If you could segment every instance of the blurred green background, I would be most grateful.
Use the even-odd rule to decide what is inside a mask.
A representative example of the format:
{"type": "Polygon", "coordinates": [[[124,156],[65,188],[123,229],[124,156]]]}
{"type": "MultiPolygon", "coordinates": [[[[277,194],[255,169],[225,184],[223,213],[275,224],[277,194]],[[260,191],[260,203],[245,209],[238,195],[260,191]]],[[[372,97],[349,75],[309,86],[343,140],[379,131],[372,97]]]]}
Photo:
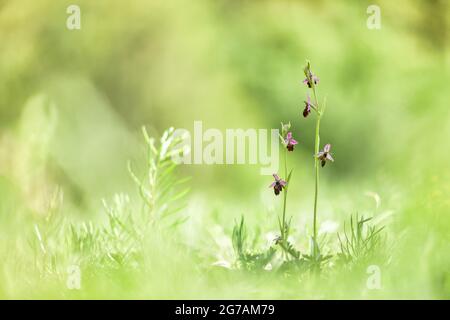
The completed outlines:
{"type": "MultiPolygon", "coordinates": [[[[396,261],[386,279],[386,287],[377,297],[450,298],[449,133],[449,1],[375,1],[381,10],[381,30],[369,30],[366,26],[368,1],[137,1],[49,1],[0,1],[0,238],[6,244],[1,256],[10,262],[19,251],[8,246],[21,234],[28,234],[27,223],[44,216],[56,189],[64,193],[61,215],[81,221],[102,219],[102,198],[109,199],[117,192],[137,193],[125,167],[128,159],[140,161],[143,149],[140,129],[143,124],[154,137],[170,126],[192,129],[194,120],[202,120],[204,128],[278,128],[281,121],[290,121],[299,144],[289,161],[295,167],[288,211],[293,219],[300,248],[306,249],[313,204],[313,177],[314,119],[301,117],[306,89],[302,84],[305,59],[311,59],[313,71],[320,77],[319,94],[327,97],[328,105],[321,127],[321,141],[332,143],[335,162],[322,171],[318,221],[341,222],[355,212],[382,216],[397,246],[396,261]],[[81,30],[66,29],[67,7],[75,3],[81,7],[81,30]],[[381,198],[378,206],[371,195],[381,198]]],[[[268,187],[272,178],[259,175],[259,166],[192,166],[181,167],[182,174],[192,176],[188,212],[190,219],[182,228],[184,239],[195,247],[202,247],[207,239],[228,235],[235,219],[244,213],[249,223],[276,232],[280,200],[273,197],[268,187]]],[[[188,285],[178,278],[179,287],[152,297],[233,297],[235,291],[207,281],[197,286],[211,291],[184,290],[188,285]]],[[[5,262],[1,275],[0,294],[5,297],[27,297],[26,287],[11,270],[18,270],[5,262]]],[[[323,297],[308,286],[304,294],[267,292],[258,297],[323,297]]],[[[223,258],[219,243],[204,254],[223,258]]],[[[329,296],[360,297],[359,293],[334,291],[329,296]]],[[[254,292],[243,285],[238,297],[255,297],[254,292]]],[[[30,296],[54,295],[41,289],[30,296]]],[[[149,288],[158,288],[155,280],[147,284],[149,288]]],[[[144,289],[137,296],[150,297],[144,289]]],[[[109,290],[98,289],[100,298],[109,290]]]]}

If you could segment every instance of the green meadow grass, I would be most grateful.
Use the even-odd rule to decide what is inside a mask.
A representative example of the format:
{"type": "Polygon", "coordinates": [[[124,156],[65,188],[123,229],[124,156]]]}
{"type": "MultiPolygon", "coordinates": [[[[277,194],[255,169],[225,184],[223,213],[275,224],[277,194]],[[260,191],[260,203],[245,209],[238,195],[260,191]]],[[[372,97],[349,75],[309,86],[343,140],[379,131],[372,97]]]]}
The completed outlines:
{"type": "Polygon", "coordinates": [[[443,1],[380,1],[382,29],[366,29],[368,2],[226,1],[146,1],[80,1],[82,30],[70,31],[65,28],[69,1],[0,1],[0,299],[176,299],[244,298],[253,299],[450,299],[450,176],[448,139],[450,130],[448,82],[449,78],[448,5],[443,1]],[[277,128],[280,122],[291,122],[293,135],[299,143],[289,159],[289,168],[293,168],[286,217],[289,229],[287,242],[279,242],[283,197],[276,197],[269,187],[273,177],[260,175],[258,165],[219,166],[194,165],[176,166],[170,161],[170,152],[177,152],[169,127],[192,129],[195,120],[202,120],[206,128],[277,128]],[[303,70],[305,59],[309,57],[320,80],[318,95],[327,98],[327,114],[321,121],[321,145],[331,142],[334,161],[321,169],[317,216],[317,241],[321,254],[310,251],[313,227],[315,120],[302,118],[306,91],[303,70]],[[79,272],[80,289],[72,288],[79,272]]]}
{"type": "MultiPolygon", "coordinates": [[[[176,165],[170,159],[171,154],[181,151],[172,147],[177,144],[170,130],[165,132],[158,146],[143,129],[148,159],[142,181],[129,165],[130,178],[136,183],[136,195],[117,194],[110,200],[103,200],[104,209],[98,221],[72,221],[62,214],[62,195],[56,190],[43,216],[32,219],[10,218],[6,229],[3,222],[1,290],[2,298],[54,298],[59,299],[110,298],[144,299],[161,298],[257,298],[289,299],[382,298],[448,298],[449,293],[448,226],[442,225],[442,218],[445,214],[445,190],[435,189],[442,186],[436,177],[432,178],[436,187],[425,193],[435,205],[422,206],[416,200],[423,197],[410,194],[393,219],[391,212],[369,212],[370,218],[350,213],[347,220],[335,232],[327,230],[319,234],[318,242],[323,256],[318,262],[313,258],[307,236],[297,230],[290,236],[287,249],[266,237],[275,226],[263,227],[263,223],[246,223],[244,216],[236,222],[232,230],[223,229],[208,218],[196,232],[201,234],[193,244],[186,241],[186,232],[189,228],[185,215],[189,188],[187,179],[178,176],[176,165]],[[73,266],[79,267],[81,288],[75,288],[70,284],[73,266]],[[373,288],[368,282],[373,274],[373,265],[378,270],[380,287],[373,288]],[[419,207],[424,217],[409,218],[419,207]]],[[[424,193],[424,187],[420,186],[413,192],[424,193]]],[[[380,205],[374,199],[374,208],[380,205]]]]}

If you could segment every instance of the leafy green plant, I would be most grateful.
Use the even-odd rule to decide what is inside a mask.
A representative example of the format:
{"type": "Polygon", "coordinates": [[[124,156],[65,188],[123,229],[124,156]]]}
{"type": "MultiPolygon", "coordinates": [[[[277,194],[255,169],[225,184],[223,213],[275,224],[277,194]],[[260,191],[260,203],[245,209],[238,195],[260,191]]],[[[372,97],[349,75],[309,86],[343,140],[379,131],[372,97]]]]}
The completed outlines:
{"type": "Polygon", "coordinates": [[[323,168],[327,161],[334,161],[334,160],[330,153],[331,145],[326,143],[322,151],[319,151],[320,145],[320,123],[326,108],[326,98],[323,102],[319,102],[316,88],[319,82],[319,78],[311,71],[311,65],[308,60],[304,70],[305,78],[303,82],[309,88],[310,88],[313,94],[314,102],[311,102],[310,96],[308,94],[305,103],[305,108],[302,115],[306,118],[313,109],[316,114],[316,127],[315,132],[314,155],[315,177],[314,205],[313,214],[313,225],[312,248],[312,255],[320,255],[317,240],[317,214],[318,204],[319,182],[319,163],[323,168]]]}
{"type": "Polygon", "coordinates": [[[130,208],[130,201],[128,195],[120,194],[114,197],[113,205],[108,205],[104,200],[104,205],[108,218],[108,222],[102,229],[102,234],[108,258],[119,266],[121,266],[126,263],[132,263],[134,264],[138,262],[141,249],[142,240],[145,235],[146,230],[146,226],[140,217],[134,217],[133,211],[130,208]]]}
{"type": "MultiPolygon", "coordinates": [[[[303,111],[305,119],[313,110],[316,115],[314,154],[315,179],[312,234],[310,241],[310,254],[303,254],[288,240],[290,232],[292,218],[287,219],[287,198],[293,171],[288,169],[288,154],[293,151],[298,142],[294,139],[290,122],[286,124],[281,123],[281,132],[280,137],[281,143],[284,147],[284,174],[285,180],[275,173],[273,175],[274,180],[270,186],[274,191],[275,197],[283,192],[282,214],[278,218],[280,234],[275,243],[282,252],[282,262],[277,270],[284,274],[294,274],[302,273],[308,270],[314,273],[321,272],[334,255],[324,253],[325,249],[323,245],[319,243],[317,227],[318,213],[319,178],[320,168],[325,166],[327,162],[334,162],[331,152],[331,144],[325,144],[322,150],[320,150],[320,124],[326,108],[326,98],[321,103],[318,98],[317,89],[320,80],[311,70],[311,65],[308,60],[304,69],[305,78],[302,82],[311,90],[313,99],[308,94],[303,111]]],[[[338,256],[339,261],[347,263],[354,263],[358,261],[366,261],[378,251],[381,241],[380,232],[384,229],[366,225],[371,220],[357,217],[355,222],[350,217],[350,230],[348,234],[344,223],[344,241],[338,235],[341,251],[338,256]]],[[[255,261],[267,262],[266,258],[270,258],[274,252],[275,247],[270,248],[270,255],[265,254],[249,254],[250,250],[246,246],[246,231],[243,217],[240,222],[235,225],[232,236],[233,247],[238,258],[239,263],[248,269],[256,265],[255,261]]]]}
{"type": "Polygon", "coordinates": [[[101,268],[109,268],[136,267],[141,263],[144,246],[144,239],[148,233],[155,233],[177,226],[186,221],[187,217],[181,216],[180,212],[185,207],[184,198],[190,189],[186,185],[187,179],[177,179],[175,173],[176,165],[172,160],[172,155],[180,153],[179,138],[174,137],[174,128],[165,131],[160,139],[160,143],[157,147],[154,139],[148,136],[147,131],[143,128],[143,133],[146,143],[147,156],[145,178],[138,179],[129,162],[128,168],[131,176],[138,186],[140,197],[143,201],[145,209],[139,213],[127,194],[116,194],[111,202],[103,200],[103,205],[106,212],[107,220],[105,224],[86,222],[80,224],[68,223],[66,219],[49,209],[49,216],[34,225],[34,236],[30,242],[36,256],[36,264],[41,272],[52,273],[56,272],[56,262],[66,260],[92,269],[101,268]]]}
{"type": "Polygon", "coordinates": [[[27,239],[28,243],[32,249],[34,258],[34,266],[42,275],[53,274],[57,271],[57,264],[58,258],[64,250],[61,248],[59,240],[63,236],[66,225],[66,221],[62,216],[60,212],[63,200],[63,193],[58,187],[53,193],[50,199],[45,216],[37,219],[32,226],[32,237],[27,239]]]}
{"type": "Polygon", "coordinates": [[[244,217],[242,216],[239,222],[236,222],[232,233],[232,242],[234,251],[237,258],[237,267],[248,271],[261,270],[272,260],[276,251],[274,247],[271,246],[268,250],[264,252],[260,252],[250,251],[247,246],[247,235],[244,217]]]}
{"type": "Polygon", "coordinates": [[[364,216],[359,217],[357,213],[355,217],[351,216],[348,224],[344,224],[344,229],[341,236],[338,232],[338,238],[340,246],[340,251],[338,255],[339,262],[349,265],[355,265],[368,262],[379,254],[382,248],[383,248],[384,238],[381,233],[385,226],[379,227],[370,224],[371,218],[364,218],[364,216]]]}
{"type": "Polygon", "coordinates": [[[174,227],[181,224],[187,220],[187,217],[180,217],[176,216],[185,206],[183,199],[189,191],[189,187],[184,186],[190,178],[177,179],[173,173],[178,165],[172,160],[174,156],[182,154],[183,151],[180,143],[183,137],[175,136],[173,128],[166,130],[160,140],[159,148],[156,146],[155,139],[150,137],[143,126],[142,131],[146,144],[147,160],[144,174],[140,179],[131,166],[131,162],[128,163],[128,169],[131,176],[138,187],[141,198],[145,204],[146,210],[144,210],[145,217],[152,223],[157,221],[159,225],[168,221],[170,227],[174,227]]]}

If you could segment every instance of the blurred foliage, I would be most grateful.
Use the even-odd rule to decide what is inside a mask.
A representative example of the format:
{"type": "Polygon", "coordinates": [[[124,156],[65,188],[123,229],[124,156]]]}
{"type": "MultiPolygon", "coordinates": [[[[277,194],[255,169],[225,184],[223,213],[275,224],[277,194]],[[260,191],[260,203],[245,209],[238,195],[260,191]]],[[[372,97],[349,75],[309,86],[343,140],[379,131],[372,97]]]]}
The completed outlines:
{"type": "MultiPolygon", "coordinates": [[[[0,260],[0,297],[121,297],[124,288],[134,297],[286,297],[337,297],[385,297],[450,298],[450,227],[448,141],[450,133],[449,100],[449,2],[445,0],[377,1],[381,9],[381,30],[366,29],[367,7],[372,1],[240,1],[132,0],[125,3],[118,0],[80,1],[82,30],[69,31],[66,27],[68,0],[0,0],[0,260]],[[88,224],[105,222],[101,199],[111,199],[118,191],[129,195],[129,203],[138,203],[140,196],[126,169],[127,162],[146,164],[146,154],[140,142],[140,128],[145,124],[149,136],[158,136],[167,127],[180,127],[192,130],[193,120],[202,120],[205,128],[277,128],[280,122],[291,122],[300,144],[293,155],[294,174],[289,207],[293,240],[301,252],[306,252],[312,206],[314,121],[300,117],[306,90],[301,84],[303,63],[308,57],[321,81],[318,90],[328,100],[327,115],[321,126],[322,140],[332,143],[336,161],[322,173],[319,215],[323,226],[335,224],[342,233],[342,222],[355,213],[381,221],[394,244],[390,269],[383,277],[386,286],[379,293],[360,290],[366,274],[344,275],[296,283],[268,276],[262,282],[217,268],[191,276],[201,266],[219,261],[226,266],[233,258],[233,219],[245,215],[246,223],[257,231],[253,245],[236,250],[244,258],[268,250],[264,237],[274,232],[280,203],[270,195],[268,177],[260,176],[258,166],[183,166],[183,174],[192,176],[189,206],[182,212],[191,218],[181,226],[182,249],[155,236],[145,244],[142,259],[150,260],[155,272],[116,269],[113,273],[119,281],[111,281],[111,274],[100,274],[79,293],[60,289],[66,264],[74,257],[65,257],[59,262],[44,254],[38,242],[32,247],[44,261],[35,261],[29,254],[29,238],[60,239],[54,233],[72,223],[84,226],[72,230],[77,243],[90,247],[94,231],[88,224]],[[346,293],[334,288],[346,282],[346,293]]],[[[115,225],[109,232],[126,238],[113,250],[122,254],[129,241],[115,225]]],[[[324,229],[323,234],[335,239],[328,244],[338,251],[337,233],[324,229]]],[[[60,251],[59,243],[50,241],[45,245],[60,251]]]]}

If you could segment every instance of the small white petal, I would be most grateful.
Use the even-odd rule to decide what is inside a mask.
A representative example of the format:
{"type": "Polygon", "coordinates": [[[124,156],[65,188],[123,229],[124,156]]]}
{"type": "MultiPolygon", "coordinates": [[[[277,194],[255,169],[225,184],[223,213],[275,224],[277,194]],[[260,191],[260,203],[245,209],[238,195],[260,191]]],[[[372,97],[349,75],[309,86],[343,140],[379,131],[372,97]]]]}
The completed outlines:
{"type": "Polygon", "coordinates": [[[268,263],[264,268],[264,270],[269,271],[273,270],[271,269],[273,268],[271,263],[268,263]]]}
{"type": "Polygon", "coordinates": [[[217,261],[213,263],[212,262],[212,266],[222,267],[224,268],[231,269],[231,263],[225,260],[219,260],[221,261],[217,261]]]}
{"type": "Polygon", "coordinates": [[[378,193],[371,191],[367,191],[366,190],[365,195],[374,199],[376,206],[376,208],[380,208],[379,207],[381,203],[381,198],[378,193]]]}

